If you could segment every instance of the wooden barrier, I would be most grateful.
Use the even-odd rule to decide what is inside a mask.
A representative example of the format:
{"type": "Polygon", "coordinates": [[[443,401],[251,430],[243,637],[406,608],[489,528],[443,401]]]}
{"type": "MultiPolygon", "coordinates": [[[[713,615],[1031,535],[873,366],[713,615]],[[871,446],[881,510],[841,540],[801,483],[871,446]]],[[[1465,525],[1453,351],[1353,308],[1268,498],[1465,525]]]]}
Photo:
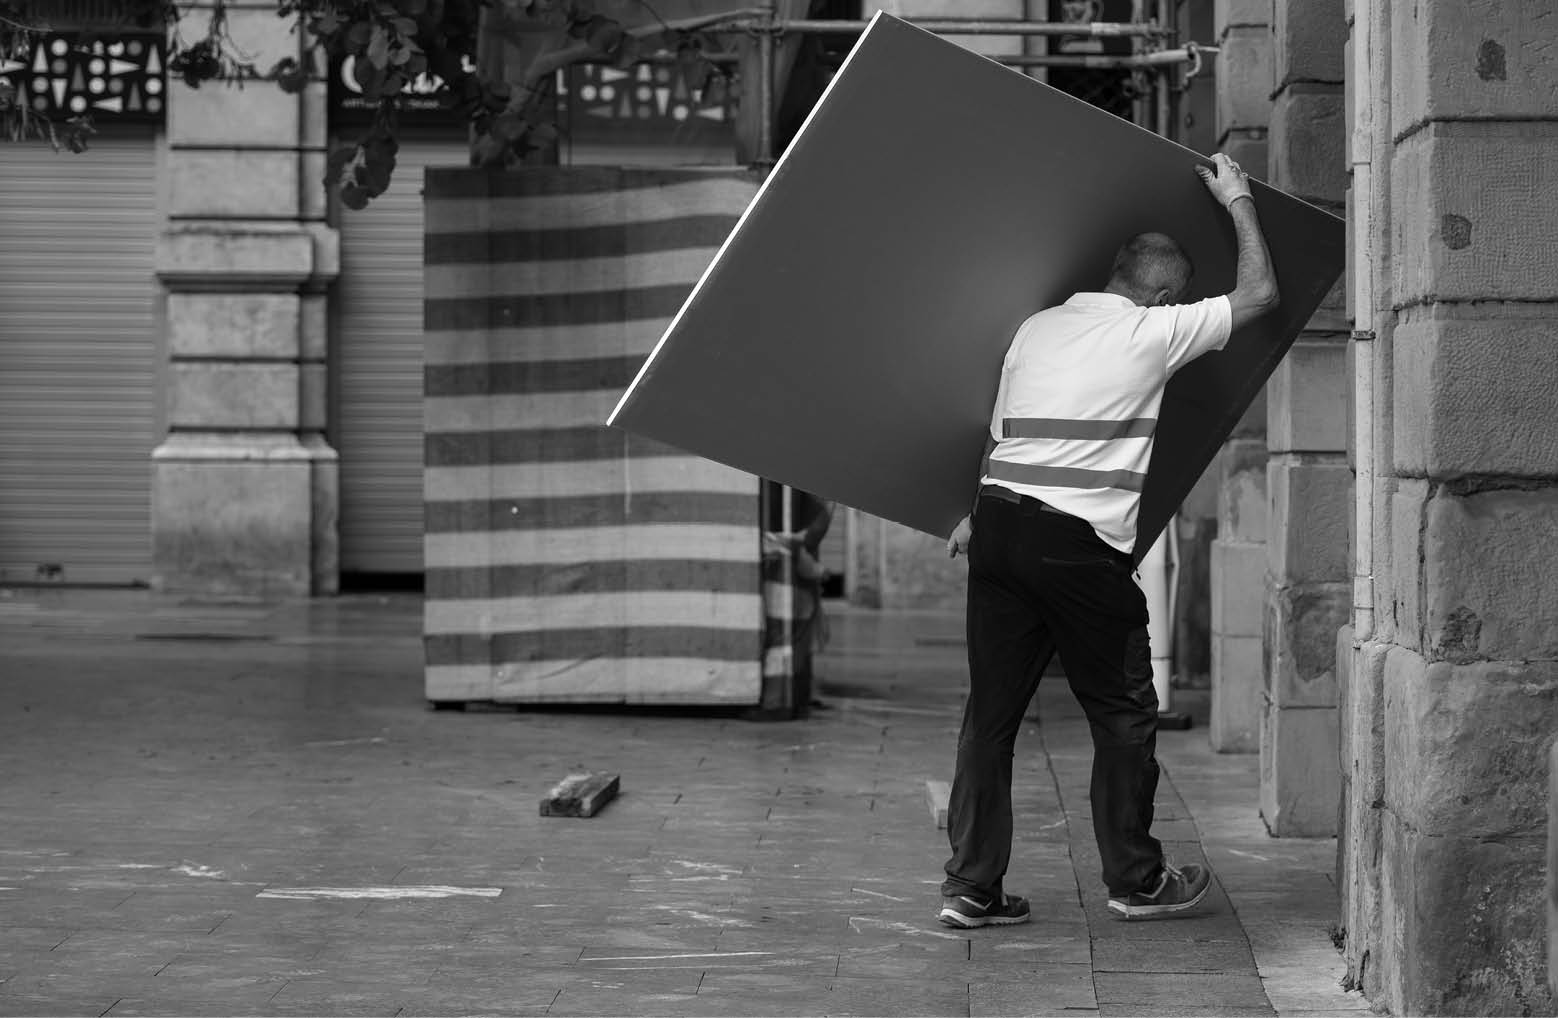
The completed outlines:
{"type": "Polygon", "coordinates": [[[743,171],[600,169],[430,170],[426,174],[425,322],[426,695],[434,701],[757,705],[762,698],[765,612],[762,601],[759,481],[752,476],[603,424],[756,190],[758,179],[743,171]]]}

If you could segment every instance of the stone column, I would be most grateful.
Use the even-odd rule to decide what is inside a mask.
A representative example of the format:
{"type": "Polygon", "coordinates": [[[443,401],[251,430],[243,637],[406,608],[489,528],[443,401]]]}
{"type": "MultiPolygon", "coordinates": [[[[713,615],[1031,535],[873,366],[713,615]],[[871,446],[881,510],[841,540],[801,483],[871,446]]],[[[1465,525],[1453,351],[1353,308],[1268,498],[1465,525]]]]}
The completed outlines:
{"type": "MultiPolygon", "coordinates": [[[[1211,546],[1211,675],[1212,695],[1209,738],[1216,751],[1253,753],[1258,750],[1263,666],[1261,656],[1262,618],[1266,565],[1266,400],[1262,393],[1220,453],[1217,535],[1211,546]]],[[[1216,0],[1213,26],[1219,51],[1216,94],[1218,147],[1256,178],[1267,179],[1272,53],[1268,0],[1216,0]]]]}
{"type": "MultiPolygon", "coordinates": [[[[169,590],[284,595],[332,593],[337,586],[336,455],[325,439],[327,403],[327,323],[325,287],[338,271],[337,233],[327,226],[322,178],[326,138],[324,82],[314,82],[300,95],[287,94],[269,82],[250,82],[240,88],[210,81],[195,89],[169,77],[167,229],[159,239],[156,269],[167,290],[168,435],[152,456],[154,585],[169,590]]],[[[301,50],[298,38],[269,2],[229,3],[228,22],[234,44],[262,70],[301,50]]],[[[185,15],[184,31],[203,31],[209,10],[196,6],[185,15]]]]}
{"type": "MultiPolygon", "coordinates": [[[[1264,632],[1265,677],[1261,737],[1261,812],[1271,832],[1279,836],[1322,836],[1336,834],[1340,800],[1339,727],[1335,642],[1351,611],[1351,575],[1348,538],[1352,510],[1350,470],[1346,461],[1346,418],[1349,387],[1345,343],[1350,331],[1343,307],[1344,284],[1340,279],[1332,295],[1308,324],[1267,385],[1268,501],[1270,511],[1264,632]]],[[[1270,139],[1271,183],[1283,191],[1345,215],[1346,174],[1343,60],[1346,29],[1341,0],[1272,0],[1274,93],[1270,139]]]]}
{"type": "MultiPolygon", "coordinates": [[[[1558,90],[1558,23],[1547,0],[1422,0],[1386,4],[1391,85],[1374,174],[1389,173],[1388,228],[1393,291],[1375,297],[1374,312],[1392,352],[1392,404],[1374,426],[1391,431],[1393,482],[1385,566],[1376,561],[1377,643],[1385,647],[1379,928],[1365,932],[1376,946],[1377,1000],[1396,1014],[1542,1014],[1554,1006],[1546,981],[1544,882],[1548,749],[1558,728],[1558,583],[1550,564],[1558,539],[1558,366],[1553,337],[1558,331],[1558,215],[1558,124],[1552,117],[1558,90]]],[[[1350,845],[1359,867],[1372,865],[1361,844],[1350,845]]]]}

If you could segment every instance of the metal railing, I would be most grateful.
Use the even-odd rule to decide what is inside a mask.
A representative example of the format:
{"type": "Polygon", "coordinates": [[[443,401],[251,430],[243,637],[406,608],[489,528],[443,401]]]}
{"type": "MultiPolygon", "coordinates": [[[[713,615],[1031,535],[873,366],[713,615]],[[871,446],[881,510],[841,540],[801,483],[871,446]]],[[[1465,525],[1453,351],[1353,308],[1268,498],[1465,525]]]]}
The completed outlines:
{"type": "MultiPolygon", "coordinates": [[[[1203,55],[1217,49],[1190,42],[1175,46],[1171,0],[1135,0],[1136,21],[1064,23],[1003,19],[942,17],[905,20],[917,27],[940,35],[1001,36],[1028,38],[1054,38],[1131,39],[1131,54],[996,54],[989,57],[1011,67],[1024,69],[1053,68],[1129,71],[1151,77],[1152,101],[1140,100],[1132,120],[1166,137],[1171,131],[1178,103],[1178,93],[1201,71],[1203,55]],[[1140,20],[1149,2],[1156,9],[1154,20],[1140,20]],[[1173,78],[1180,67],[1187,69],[1179,82],[1173,78]]],[[[759,118],[754,163],[764,167],[774,162],[775,50],[780,38],[789,33],[844,35],[861,33],[871,24],[864,20],[828,20],[781,17],[777,11],[777,0],[763,0],[762,6],[699,18],[699,30],[718,34],[745,33],[758,39],[758,66],[753,99],[768,115],[759,118]]]]}

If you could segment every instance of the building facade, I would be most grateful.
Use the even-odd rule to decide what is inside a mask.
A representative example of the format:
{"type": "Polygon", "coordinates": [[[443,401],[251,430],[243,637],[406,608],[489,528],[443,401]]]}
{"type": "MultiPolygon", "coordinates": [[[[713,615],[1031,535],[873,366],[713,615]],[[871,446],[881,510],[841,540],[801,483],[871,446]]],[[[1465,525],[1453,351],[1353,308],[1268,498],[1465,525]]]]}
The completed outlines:
{"type": "MultiPolygon", "coordinates": [[[[1558,237],[1557,21],[1545,0],[1181,0],[1176,6],[1187,35],[1220,46],[1215,69],[1181,98],[1180,140],[1205,152],[1219,147],[1272,184],[1350,219],[1352,264],[1181,514],[1190,566],[1208,577],[1213,745],[1261,756],[1260,813],[1275,836],[1338,837],[1344,947],[1353,981],[1393,1013],[1549,1013],[1543,903],[1547,753],[1558,725],[1558,583],[1545,563],[1558,542],[1558,290],[1551,257],[1558,237]]],[[[393,190],[361,214],[339,214],[319,187],[328,146],[352,124],[323,79],[293,96],[267,86],[186,88],[154,66],[167,52],[144,40],[138,52],[37,52],[0,64],[56,109],[102,108],[102,127],[87,156],[56,155],[43,145],[0,145],[0,525],[0,582],[139,583],[198,593],[328,594],[351,574],[407,575],[421,570],[421,166],[464,162],[464,139],[449,127],[409,125],[393,190]]],[[[896,607],[959,604],[963,574],[934,540],[848,513],[836,554],[858,600],[896,607]]],[[[263,67],[299,48],[271,3],[229,4],[233,39],[263,67]]],[[[1035,2],[881,4],[899,14],[1049,17],[1035,2]]],[[[574,113],[609,119],[619,95],[674,85],[618,79],[580,82],[574,113]]],[[[578,161],[689,161],[651,138],[633,151],[580,148],[578,161]]],[[[734,160],[734,147],[705,133],[702,160],[734,160]]],[[[711,105],[682,119],[717,124],[711,105]]],[[[1018,53],[1020,39],[979,41],[1018,53]]]]}

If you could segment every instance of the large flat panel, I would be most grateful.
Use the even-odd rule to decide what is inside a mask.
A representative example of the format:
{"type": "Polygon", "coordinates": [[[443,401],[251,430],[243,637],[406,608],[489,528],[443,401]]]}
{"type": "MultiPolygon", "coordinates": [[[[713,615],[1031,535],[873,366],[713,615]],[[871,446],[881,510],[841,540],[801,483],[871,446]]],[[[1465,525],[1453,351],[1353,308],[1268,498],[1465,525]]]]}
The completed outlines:
{"type": "MultiPolygon", "coordinates": [[[[1140,231],[1162,231],[1178,238],[1197,265],[1195,298],[1232,289],[1236,248],[1231,223],[1192,171],[1202,156],[890,16],[877,16],[612,415],[611,423],[933,534],[947,534],[970,505],[1002,358],[1016,328],[1027,315],[1081,290],[1101,288],[1118,245],[1140,231]]],[[[1144,552],[1197,480],[1345,264],[1342,220],[1256,182],[1255,197],[1281,286],[1282,308],[1235,334],[1225,350],[1202,358],[1177,374],[1166,393],[1138,527],[1138,549],[1144,552]]]]}

